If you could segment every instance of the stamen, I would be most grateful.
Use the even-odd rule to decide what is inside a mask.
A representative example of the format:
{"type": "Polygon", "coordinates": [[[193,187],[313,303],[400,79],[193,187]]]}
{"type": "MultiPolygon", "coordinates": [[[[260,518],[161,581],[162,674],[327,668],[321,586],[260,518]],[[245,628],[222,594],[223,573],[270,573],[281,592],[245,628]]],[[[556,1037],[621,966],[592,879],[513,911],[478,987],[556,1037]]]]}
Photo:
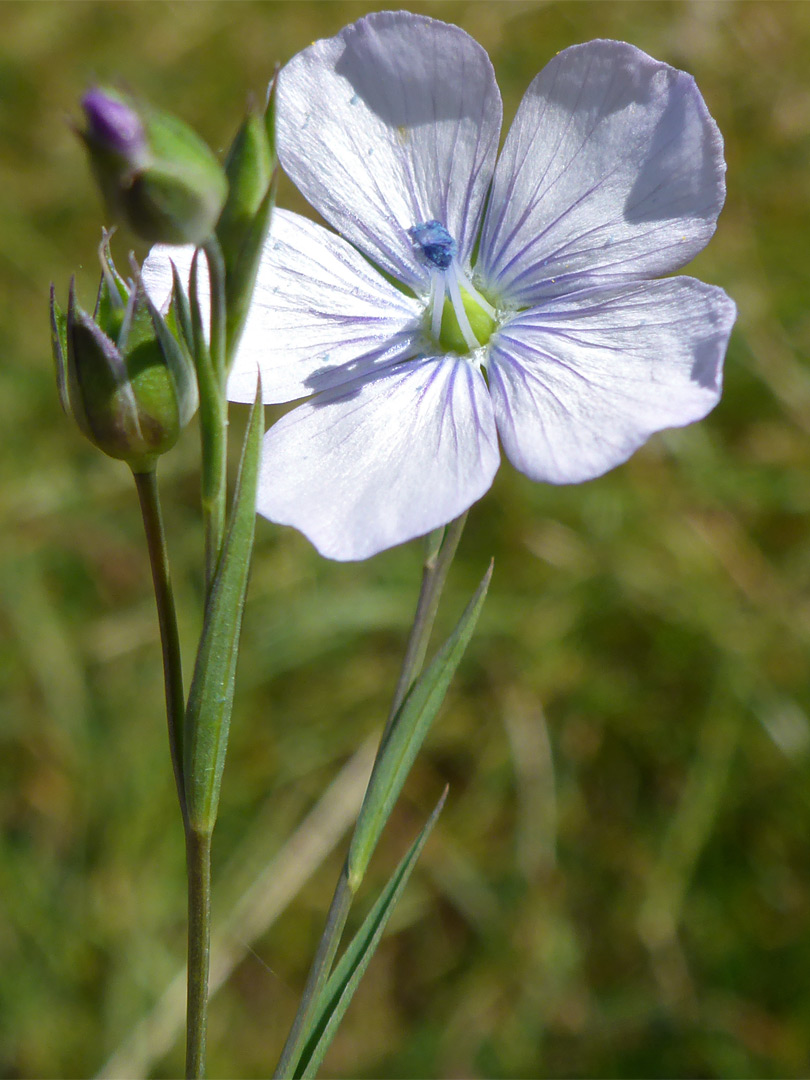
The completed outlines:
{"type": "Polygon", "coordinates": [[[460,330],[469,349],[474,350],[480,347],[482,343],[478,340],[472,330],[468,316],[460,293],[458,268],[454,265],[446,275],[448,289],[460,330]]]}
{"type": "Polygon", "coordinates": [[[434,339],[438,341],[440,334],[445,298],[445,283],[444,274],[439,272],[434,272],[431,276],[431,294],[430,303],[432,304],[431,313],[431,332],[434,339]]]}
{"type": "Polygon", "coordinates": [[[459,265],[457,263],[456,268],[459,284],[470,297],[483,310],[494,320],[496,317],[496,310],[475,287],[459,265]]]}

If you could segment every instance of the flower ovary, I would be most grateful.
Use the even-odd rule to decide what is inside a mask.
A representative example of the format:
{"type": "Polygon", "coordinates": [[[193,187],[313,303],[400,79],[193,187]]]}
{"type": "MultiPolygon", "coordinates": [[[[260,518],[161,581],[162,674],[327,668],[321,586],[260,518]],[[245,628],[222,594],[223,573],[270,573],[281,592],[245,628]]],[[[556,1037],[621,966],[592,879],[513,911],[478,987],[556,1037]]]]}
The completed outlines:
{"type": "MultiPolygon", "coordinates": [[[[439,344],[448,351],[466,355],[471,349],[463,332],[451,297],[447,295],[444,299],[439,344]]],[[[480,346],[486,346],[498,323],[462,286],[460,290],[463,307],[473,334],[480,346]]]]}

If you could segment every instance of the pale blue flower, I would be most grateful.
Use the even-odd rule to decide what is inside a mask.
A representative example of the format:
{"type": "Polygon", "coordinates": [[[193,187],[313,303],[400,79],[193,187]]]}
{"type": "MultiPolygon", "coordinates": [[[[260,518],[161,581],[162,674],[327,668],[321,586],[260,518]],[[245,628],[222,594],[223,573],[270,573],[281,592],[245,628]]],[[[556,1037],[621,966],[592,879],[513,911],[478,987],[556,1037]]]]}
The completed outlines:
{"type": "Polygon", "coordinates": [[[294,213],[277,211],[262,263],[255,301],[228,388],[233,400],[251,400],[258,363],[266,402],[283,402],[313,394],[266,433],[257,509],[269,519],[301,529],[324,556],[342,560],[361,559],[453,520],[488,490],[500,463],[498,438],[510,462],[533,480],[557,484],[587,481],[622,463],[655,432],[703,418],[720,399],[723,358],[736,309],[722,290],[685,276],[653,280],[686,264],[710,239],[725,196],[722,139],[692,78],[622,42],[598,40],[564,50],[531,82],[498,157],[503,105],[486,52],[460,28],[405,11],[369,15],[296,55],[280,73],[278,85],[278,154],[284,170],[337,234],[294,213]]]}

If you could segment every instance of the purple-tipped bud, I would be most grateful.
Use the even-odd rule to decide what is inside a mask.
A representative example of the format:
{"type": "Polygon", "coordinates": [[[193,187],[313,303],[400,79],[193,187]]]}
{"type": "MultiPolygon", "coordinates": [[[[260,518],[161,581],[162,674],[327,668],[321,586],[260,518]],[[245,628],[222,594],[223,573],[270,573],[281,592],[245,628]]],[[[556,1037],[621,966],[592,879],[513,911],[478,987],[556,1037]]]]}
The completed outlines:
{"type": "Polygon", "coordinates": [[[145,130],[138,114],[125,102],[98,88],[93,88],[87,92],[81,102],[88,124],[86,138],[109,152],[132,160],[133,164],[141,158],[147,147],[145,130]]]}
{"type": "Polygon", "coordinates": [[[87,128],[78,132],[87,147],[92,168],[111,216],[127,223],[136,235],[149,243],[200,244],[212,235],[227,195],[228,184],[224,173],[213,153],[189,127],[174,117],[120,91],[96,87],[86,93],[82,102],[87,121],[87,128]]]}

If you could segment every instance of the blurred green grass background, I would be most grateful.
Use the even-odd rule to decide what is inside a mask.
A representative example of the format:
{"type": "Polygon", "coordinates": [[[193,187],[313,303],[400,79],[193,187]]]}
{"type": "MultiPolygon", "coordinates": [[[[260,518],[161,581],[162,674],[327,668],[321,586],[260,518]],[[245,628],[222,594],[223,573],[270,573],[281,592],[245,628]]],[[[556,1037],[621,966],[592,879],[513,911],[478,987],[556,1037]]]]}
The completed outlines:
{"type": "MultiPolygon", "coordinates": [[[[493,555],[496,574],[480,629],[389,828],[363,895],[367,904],[448,781],[449,804],[327,1061],[325,1074],[365,1077],[777,1077],[806,1075],[810,1067],[809,772],[810,512],[810,269],[805,247],[810,231],[810,4],[770,2],[617,3],[456,2],[407,5],[463,26],[491,52],[510,119],[529,80],[560,47],[599,36],[622,38],[694,74],[727,140],[729,196],[715,239],[688,272],[725,287],[740,307],[722,403],[704,424],[657,437],[625,466],[596,482],[560,490],[534,485],[505,465],[489,495],[473,510],[440,617],[447,629],[493,555]]],[[[184,962],[184,884],[181,834],[165,742],[159,646],[137,506],[127,470],[85,445],[59,411],[51,370],[46,309],[49,280],[65,295],[71,272],[90,303],[102,216],[81,149],[65,122],[89,81],[117,79],[192,123],[217,151],[227,147],[248,93],[262,94],[274,63],[379,5],[354,3],[75,3],[0,4],[0,1018],[0,1076],[90,1076],[105,1067],[117,1075],[177,1076],[182,1044],[164,991],[184,962]]],[[[232,969],[211,1007],[210,1075],[267,1076],[297,1002],[344,848],[336,841],[359,781],[341,770],[385,716],[415,598],[421,552],[415,543],[355,566],[323,562],[299,535],[260,520],[230,749],[215,845],[215,903],[220,920],[241,903],[219,937],[232,969]],[[344,786],[290,852],[285,842],[339,773],[344,786]],[[314,871],[299,890],[290,873],[306,856],[314,871]]],[[[195,431],[160,469],[187,657],[198,634],[201,583],[195,431]]],[[[302,209],[289,184],[279,202],[302,209]]]]}

